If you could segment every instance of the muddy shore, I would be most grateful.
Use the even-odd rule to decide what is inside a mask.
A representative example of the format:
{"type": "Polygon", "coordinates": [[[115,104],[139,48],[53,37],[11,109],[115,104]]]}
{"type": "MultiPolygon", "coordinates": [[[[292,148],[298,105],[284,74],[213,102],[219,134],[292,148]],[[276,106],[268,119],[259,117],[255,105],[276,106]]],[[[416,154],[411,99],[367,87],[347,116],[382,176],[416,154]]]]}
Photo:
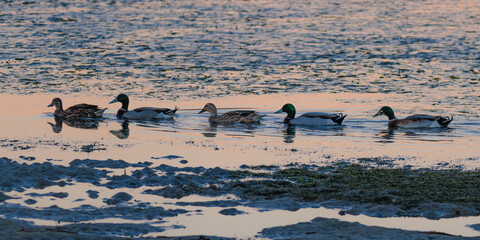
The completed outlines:
{"type": "MultiPolygon", "coordinates": [[[[391,229],[379,227],[364,226],[358,223],[352,223],[342,222],[334,219],[316,218],[310,222],[298,223],[299,224],[264,229],[257,237],[263,239],[426,239],[430,240],[435,239],[443,240],[458,239],[466,239],[460,236],[453,236],[437,232],[428,232],[408,231],[397,229],[391,229]]],[[[133,239],[157,239],[186,240],[214,240],[233,239],[229,238],[212,236],[193,236],[171,237],[158,237],[154,238],[142,237],[118,237],[104,236],[92,234],[78,234],[73,228],[69,230],[57,227],[45,227],[35,226],[25,221],[0,219],[0,234],[12,240],[29,239],[89,239],[110,240],[133,239]]],[[[480,239],[479,237],[467,238],[470,239],[480,239]]],[[[85,228],[89,226],[82,226],[85,228]]]]}
{"type": "MultiPolygon", "coordinates": [[[[220,214],[233,216],[245,213],[237,209],[245,206],[265,211],[271,211],[281,209],[293,211],[309,207],[323,207],[340,210],[339,215],[363,215],[380,218],[391,217],[423,217],[429,219],[439,219],[480,215],[480,190],[479,186],[480,172],[474,170],[464,171],[456,167],[441,169],[412,169],[408,167],[399,168],[381,159],[359,159],[355,162],[341,162],[326,166],[292,164],[284,166],[243,166],[237,170],[197,167],[174,167],[163,164],[156,166],[149,162],[128,163],[122,160],[106,160],[78,159],[65,166],[59,166],[48,163],[20,164],[7,158],[0,158],[1,190],[0,207],[3,217],[2,231],[19,239],[26,236],[54,236],[54,238],[66,236],[82,239],[86,237],[110,239],[117,237],[142,237],[154,232],[161,233],[166,227],[154,227],[151,223],[127,224],[77,223],[82,221],[115,217],[126,219],[151,221],[162,223],[162,218],[192,213],[186,208],[194,206],[221,207],[220,214]],[[21,192],[29,188],[42,189],[54,186],[64,187],[73,186],[78,183],[85,183],[110,189],[136,189],[148,187],[142,194],[178,200],[174,204],[178,209],[167,209],[139,201],[126,192],[121,191],[109,198],[102,199],[107,207],[97,207],[85,204],[73,209],[66,209],[53,205],[46,208],[32,208],[7,201],[15,198],[10,192],[21,192]],[[13,219],[39,219],[69,223],[54,227],[41,227],[13,219]],[[234,195],[235,199],[195,202],[183,200],[192,195],[211,197],[234,195]],[[112,169],[134,169],[119,175],[111,175],[112,169]]],[[[269,238],[293,238],[304,235],[309,238],[324,237],[344,237],[353,236],[368,239],[389,237],[423,239],[456,237],[440,233],[427,233],[366,226],[356,223],[341,222],[335,219],[318,218],[310,222],[265,229],[256,237],[269,238]]],[[[34,204],[36,195],[61,199],[69,195],[63,192],[52,192],[44,194],[30,194],[25,204],[34,204]]],[[[98,192],[88,190],[89,198],[98,198],[98,192]]],[[[201,239],[197,235],[186,239],[201,239]]]]}

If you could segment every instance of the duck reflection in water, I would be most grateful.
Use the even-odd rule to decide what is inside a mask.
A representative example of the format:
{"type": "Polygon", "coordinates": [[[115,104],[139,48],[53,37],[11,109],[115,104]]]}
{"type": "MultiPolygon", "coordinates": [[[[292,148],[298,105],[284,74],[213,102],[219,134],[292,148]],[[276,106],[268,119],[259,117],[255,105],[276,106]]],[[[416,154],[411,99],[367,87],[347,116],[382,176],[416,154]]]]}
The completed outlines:
{"type": "Polygon", "coordinates": [[[428,128],[406,129],[401,129],[390,128],[388,129],[382,130],[376,135],[382,140],[376,141],[382,143],[393,143],[395,139],[399,140],[404,139],[412,139],[426,141],[441,141],[440,137],[447,135],[454,130],[450,128],[428,128]]]}
{"type": "Polygon", "coordinates": [[[100,120],[97,118],[91,118],[87,119],[81,118],[63,118],[58,116],[54,116],[55,123],[50,122],[46,122],[52,127],[53,132],[55,133],[59,133],[61,132],[63,127],[63,123],[64,123],[68,126],[75,128],[86,129],[98,129],[99,124],[100,120]]]}
{"type": "Polygon", "coordinates": [[[283,132],[284,136],[284,142],[287,143],[293,143],[294,141],[293,139],[295,138],[296,130],[296,126],[294,125],[288,125],[284,128],[283,132]]]}
{"type": "Polygon", "coordinates": [[[395,129],[391,128],[389,129],[381,130],[377,135],[377,136],[382,139],[376,142],[383,143],[393,143],[394,141],[395,133],[395,129]]]}
{"type": "Polygon", "coordinates": [[[206,130],[206,132],[202,132],[202,135],[206,137],[216,137],[217,133],[218,125],[218,123],[212,122],[208,125],[210,126],[204,130],[206,130]]]}
{"type": "Polygon", "coordinates": [[[129,123],[126,119],[126,121],[123,121],[121,125],[122,128],[118,130],[110,130],[110,133],[117,137],[117,138],[122,139],[127,139],[129,136],[130,131],[129,128],[129,123]]]}
{"type": "Polygon", "coordinates": [[[202,135],[206,137],[216,137],[219,129],[226,135],[233,137],[247,137],[245,136],[253,137],[255,134],[255,129],[260,125],[256,124],[246,124],[240,123],[226,124],[221,124],[213,122],[210,122],[208,126],[204,128],[204,132],[202,132],[202,135]]]}

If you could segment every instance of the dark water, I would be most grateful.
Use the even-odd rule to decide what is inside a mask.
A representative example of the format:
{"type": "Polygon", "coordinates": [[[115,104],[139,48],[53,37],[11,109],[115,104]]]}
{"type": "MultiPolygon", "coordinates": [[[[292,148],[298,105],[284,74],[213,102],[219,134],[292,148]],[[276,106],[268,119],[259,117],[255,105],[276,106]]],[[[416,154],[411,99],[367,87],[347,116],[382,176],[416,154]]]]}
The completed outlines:
{"type": "Polygon", "coordinates": [[[231,94],[259,94],[275,92],[362,92],[403,93],[409,101],[421,101],[434,105],[447,102],[477,112],[480,53],[478,27],[480,20],[480,7],[475,1],[442,1],[438,0],[382,1],[359,1],[101,1],[3,1],[0,5],[0,46],[2,50],[0,84],[3,93],[37,93],[48,92],[105,95],[114,95],[120,91],[144,97],[167,99],[201,96],[221,96],[231,94]]]}

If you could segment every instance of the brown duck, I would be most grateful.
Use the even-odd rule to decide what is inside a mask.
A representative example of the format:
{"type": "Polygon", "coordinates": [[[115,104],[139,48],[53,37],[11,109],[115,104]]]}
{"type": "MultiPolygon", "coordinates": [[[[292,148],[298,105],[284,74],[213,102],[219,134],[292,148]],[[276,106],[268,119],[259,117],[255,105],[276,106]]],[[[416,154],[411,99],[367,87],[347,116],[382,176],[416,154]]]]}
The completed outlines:
{"type": "Polygon", "coordinates": [[[51,103],[51,104],[47,106],[50,107],[55,106],[56,110],[55,109],[54,114],[55,116],[69,119],[72,118],[95,118],[102,117],[102,116],[104,112],[107,108],[100,109],[97,105],[85,104],[85,103],[74,105],[64,110],[63,107],[62,100],[59,98],[54,98],[51,103]]]}
{"type": "Polygon", "coordinates": [[[265,115],[260,115],[254,111],[250,110],[239,110],[227,112],[221,115],[217,115],[217,111],[216,106],[212,103],[207,103],[199,113],[208,112],[210,113],[209,121],[212,123],[228,124],[239,123],[259,123],[260,121],[265,115]]]}

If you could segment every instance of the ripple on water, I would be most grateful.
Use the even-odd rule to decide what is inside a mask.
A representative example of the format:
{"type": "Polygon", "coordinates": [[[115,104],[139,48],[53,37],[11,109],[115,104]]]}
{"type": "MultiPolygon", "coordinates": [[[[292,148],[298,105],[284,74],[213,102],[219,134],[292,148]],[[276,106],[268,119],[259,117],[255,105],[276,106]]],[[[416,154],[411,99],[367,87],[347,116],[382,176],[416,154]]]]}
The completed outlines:
{"type": "Polygon", "coordinates": [[[479,96],[475,92],[479,78],[478,60],[479,50],[474,44],[480,40],[475,27],[478,20],[478,6],[469,2],[433,1],[398,4],[388,1],[371,5],[352,0],[340,3],[333,1],[298,2],[282,1],[274,3],[267,1],[226,3],[205,1],[115,2],[111,4],[76,1],[61,5],[51,2],[33,2],[29,4],[10,2],[2,4],[3,37],[0,41],[5,56],[1,63],[5,66],[0,75],[0,88],[3,92],[36,93],[46,92],[104,94],[105,89],[111,92],[125,92],[141,96],[170,99],[188,96],[215,96],[229,94],[261,94],[275,92],[381,92],[402,93],[412,100],[419,94],[426,94],[424,101],[435,103],[454,97],[473,108],[479,96]]]}
{"type": "MultiPolygon", "coordinates": [[[[101,235],[120,234],[131,236],[163,231],[163,223],[162,217],[172,217],[176,223],[191,210],[165,208],[148,204],[165,204],[165,197],[180,198],[217,180],[229,177],[225,168],[253,165],[273,166],[302,163],[324,165],[343,159],[384,167],[402,166],[406,168],[425,167],[435,169],[478,168],[479,67],[478,28],[480,5],[473,1],[377,1],[373,4],[359,0],[337,1],[329,0],[307,1],[187,1],[109,1],[66,0],[62,1],[9,1],[0,3],[0,47],[2,51],[0,75],[0,96],[8,114],[2,117],[2,136],[0,146],[0,162],[3,173],[0,187],[8,194],[0,193],[1,213],[9,218],[49,219],[59,221],[90,221],[93,215],[100,219],[115,218],[116,224],[98,222],[92,233],[101,235]],[[158,100],[176,101],[182,109],[174,121],[118,122],[109,111],[103,120],[87,126],[53,122],[44,109],[54,95],[68,96],[69,103],[82,100],[105,104],[120,92],[131,95],[141,104],[159,105],[158,100]],[[371,121],[370,117],[381,105],[391,105],[400,117],[416,112],[456,116],[451,128],[431,130],[387,130],[384,119],[371,121]],[[343,127],[326,128],[286,127],[282,125],[282,116],[269,114],[286,102],[295,102],[299,111],[318,110],[345,112],[348,116],[343,127]],[[200,108],[208,101],[217,101],[230,108],[249,107],[268,115],[259,126],[212,126],[192,109],[200,108]],[[199,179],[194,174],[211,173],[206,179],[199,179]],[[141,199],[145,193],[151,193],[148,199],[141,199]],[[160,184],[173,185],[153,189],[160,184]]],[[[211,216],[240,214],[235,219],[250,215],[258,217],[253,210],[245,210],[236,199],[213,204],[183,199],[184,207],[198,208],[208,205],[216,209],[211,216]],[[227,208],[219,211],[215,206],[227,208]]],[[[72,232],[89,227],[88,223],[64,226],[63,230],[72,232]]],[[[292,199],[283,203],[289,211],[300,206],[292,199]]],[[[283,214],[269,219],[286,219],[283,214]]],[[[169,224],[174,233],[179,226],[169,224]]],[[[439,213],[432,212],[429,216],[434,219],[439,213]]]]}

